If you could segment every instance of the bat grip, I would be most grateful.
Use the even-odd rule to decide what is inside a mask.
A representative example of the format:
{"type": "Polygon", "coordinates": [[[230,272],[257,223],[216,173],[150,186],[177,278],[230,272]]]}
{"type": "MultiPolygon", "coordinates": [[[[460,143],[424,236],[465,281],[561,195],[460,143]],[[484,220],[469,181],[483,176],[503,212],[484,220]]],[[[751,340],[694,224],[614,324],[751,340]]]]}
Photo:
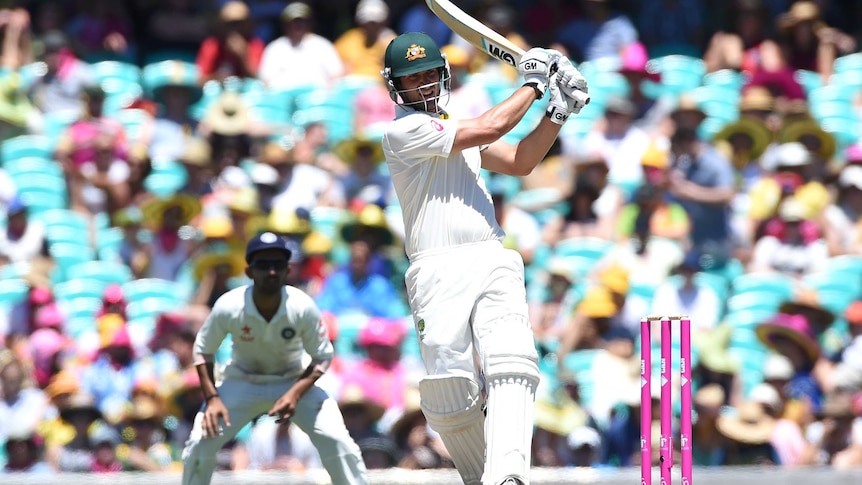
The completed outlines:
{"type": "MultiPolygon", "coordinates": [[[[590,103],[590,96],[582,91],[566,86],[562,88],[564,94],[569,97],[574,99],[584,106],[590,103]]],[[[550,74],[552,75],[557,72],[558,68],[556,60],[550,67],[550,74]]]]}

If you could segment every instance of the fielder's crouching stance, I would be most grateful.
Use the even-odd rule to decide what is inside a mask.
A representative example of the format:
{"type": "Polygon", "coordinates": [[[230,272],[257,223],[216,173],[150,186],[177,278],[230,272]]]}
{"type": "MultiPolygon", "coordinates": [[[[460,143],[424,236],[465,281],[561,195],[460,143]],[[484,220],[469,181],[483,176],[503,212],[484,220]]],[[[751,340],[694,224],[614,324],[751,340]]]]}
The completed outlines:
{"type": "Polygon", "coordinates": [[[194,346],[195,360],[206,405],[198,414],[183,453],[183,485],[205,485],[210,483],[216,464],[216,453],[251,420],[263,414],[279,417],[278,422],[290,419],[309,436],[319,453],[323,465],[335,485],[367,484],[366,470],[359,448],[348,433],[338,406],[315,382],[328,368],[334,351],[317,307],[309,295],[285,284],[291,252],[286,241],[273,233],[266,232],[252,239],[246,248],[247,274],[254,284],[230,290],[219,298],[197,336],[194,346]],[[226,367],[222,384],[215,386],[213,356],[228,333],[233,339],[232,358],[226,367]]]}
{"type": "Polygon", "coordinates": [[[529,484],[534,398],[539,376],[534,339],[527,316],[523,261],[518,252],[502,247],[503,231],[497,223],[491,198],[480,175],[480,168],[507,175],[526,175],[543,159],[570,113],[577,113],[583,105],[562,93],[562,87],[587,91],[586,82],[570,61],[554,50],[532,49],[523,57],[519,69],[527,82],[509,98],[474,120],[451,120],[439,102],[449,88],[448,62],[428,35],[419,33],[402,33],[386,49],[383,75],[391,97],[397,103],[396,118],[384,132],[383,148],[403,214],[410,265],[404,278],[427,374],[420,383],[421,407],[431,427],[439,433],[466,485],[529,484]],[[499,140],[520,121],[534,101],[544,96],[546,86],[550,88],[550,101],[546,115],[535,129],[514,147],[499,140]]]}

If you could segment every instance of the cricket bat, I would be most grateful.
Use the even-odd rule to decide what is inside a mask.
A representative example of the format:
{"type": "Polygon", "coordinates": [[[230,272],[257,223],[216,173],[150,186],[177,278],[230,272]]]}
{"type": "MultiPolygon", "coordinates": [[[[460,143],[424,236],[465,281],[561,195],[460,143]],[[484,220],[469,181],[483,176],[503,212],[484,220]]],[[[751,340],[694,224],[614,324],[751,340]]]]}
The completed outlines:
{"type": "MultiPolygon", "coordinates": [[[[505,37],[466,13],[448,0],[425,0],[430,10],[454,32],[474,46],[492,57],[517,68],[524,51],[505,37]]],[[[590,99],[589,95],[581,91],[565,89],[565,94],[581,102],[585,105],[589,103],[590,99]]]]}

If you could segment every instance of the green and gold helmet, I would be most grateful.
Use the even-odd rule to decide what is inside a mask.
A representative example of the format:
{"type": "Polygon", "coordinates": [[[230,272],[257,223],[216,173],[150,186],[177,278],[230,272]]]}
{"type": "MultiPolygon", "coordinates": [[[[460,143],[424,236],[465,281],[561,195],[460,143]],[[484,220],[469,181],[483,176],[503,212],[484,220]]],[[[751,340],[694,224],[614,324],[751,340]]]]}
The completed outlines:
{"type": "Polygon", "coordinates": [[[384,58],[384,65],[389,71],[391,77],[396,78],[435,68],[441,68],[445,66],[445,60],[435,42],[426,33],[409,32],[400,35],[391,41],[387,47],[384,58]]]}

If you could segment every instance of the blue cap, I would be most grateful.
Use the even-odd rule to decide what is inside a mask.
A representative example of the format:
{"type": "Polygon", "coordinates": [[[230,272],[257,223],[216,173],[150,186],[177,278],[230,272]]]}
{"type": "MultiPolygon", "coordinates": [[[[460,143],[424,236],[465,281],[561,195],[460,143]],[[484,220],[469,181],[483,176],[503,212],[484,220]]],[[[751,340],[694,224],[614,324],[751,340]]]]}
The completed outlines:
{"type": "Polygon", "coordinates": [[[246,251],[246,261],[249,262],[253,254],[268,249],[276,249],[282,251],[288,260],[290,260],[292,253],[288,240],[271,232],[265,232],[256,236],[249,241],[246,251]]]}
{"type": "Polygon", "coordinates": [[[17,214],[26,211],[27,206],[23,200],[20,196],[15,196],[9,203],[7,207],[7,214],[10,215],[17,214]]]}

